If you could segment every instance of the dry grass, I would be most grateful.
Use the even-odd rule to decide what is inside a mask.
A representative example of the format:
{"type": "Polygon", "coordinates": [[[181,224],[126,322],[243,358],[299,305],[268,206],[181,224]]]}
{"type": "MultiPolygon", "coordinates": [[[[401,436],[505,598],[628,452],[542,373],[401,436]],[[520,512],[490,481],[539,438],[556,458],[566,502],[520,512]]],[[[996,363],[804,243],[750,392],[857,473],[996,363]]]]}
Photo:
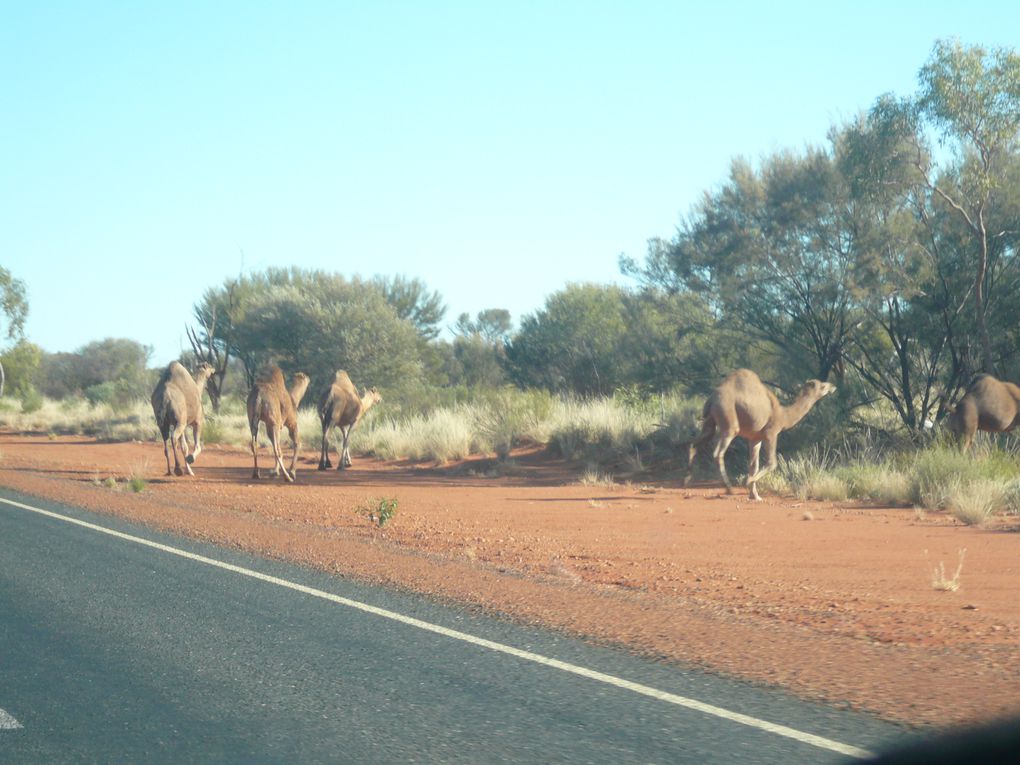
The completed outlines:
{"type": "Polygon", "coordinates": [[[959,589],[962,580],[960,580],[966,549],[962,549],[958,551],[958,565],[953,577],[947,577],[945,571],[944,565],[942,561],[934,568],[932,576],[932,588],[939,591],[949,591],[954,592],[959,589]]]}
{"type": "Polygon", "coordinates": [[[965,524],[979,526],[987,522],[1003,506],[1004,488],[1002,482],[989,480],[980,480],[969,483],[956,483],[948,487],[945,496],[945,506],[953,516],[965,524]]]}
{"type": "Polygon", "coordinates": [[[588,468],[581,476],[578,481],[578,485],[585,486],[600,486],[607,487],[616,485],[612,473],[604,473],[595,468],[588,468]]]}

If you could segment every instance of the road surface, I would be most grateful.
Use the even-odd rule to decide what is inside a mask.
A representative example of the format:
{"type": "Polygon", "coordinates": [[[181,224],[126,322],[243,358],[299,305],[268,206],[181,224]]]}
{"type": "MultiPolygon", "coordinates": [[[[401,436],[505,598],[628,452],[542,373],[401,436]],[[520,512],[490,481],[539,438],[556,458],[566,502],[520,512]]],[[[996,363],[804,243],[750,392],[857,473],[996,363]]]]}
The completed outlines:
{"type": "Polygon", "coordinates": [[[848,763],[903,737],[901,730],[864,715],[811,704],[781,693],[591,645],[553,633],[496,620],[406,594],[374,588],[318,572],[161,533],[105,516],[0,489],[0,761],[6,763],[157,762],[276,763],[501,763],[848,763]]]}

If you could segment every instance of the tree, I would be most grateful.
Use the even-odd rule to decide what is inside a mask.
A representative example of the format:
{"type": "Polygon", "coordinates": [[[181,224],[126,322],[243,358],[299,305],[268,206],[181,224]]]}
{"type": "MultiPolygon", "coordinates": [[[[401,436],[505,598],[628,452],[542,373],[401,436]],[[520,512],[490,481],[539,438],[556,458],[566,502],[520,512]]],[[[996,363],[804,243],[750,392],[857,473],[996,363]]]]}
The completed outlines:
{"type": "Polygon", "coordinates": [[[44,394],[56,398],[63,398],[69,395],[83,395],[91,401],[121,404],[150,395],[154,382],[147,366],[153,349],[128,338],[108,338],[89,343],[72,353],[47,354],[43,357],[38,376],[39,387],[44,394]]]}
{"type": "Polygon", "coordinates": [[[718,192],[706,195],[670,241],[652,240],[644,266],[624,258],[620,267],[645,286],[672,294],[694,293],[703,297],[723,326],[727,325],[746,342],[772,345],[785,359],[811,359],[810,372],[823,381],[834,371],[838,373],[855,317],[850,287],[854,256],[853,232],[847,217],[847,191],[828,151],[812,147],[801,154],[780,152],[764,159],[758,170],[740,158],[733,162],[728,180],[718,192]]]}
{"type": "Polygon", "coordinates": [[[421,335],[409,319],[401,319],[375,283],[316,270],[270,268],[264,272],[229,280],[223,287],[207,291],[194,313],[202,326],[210,326],[215,311],[217,328],[212,342],[243,362],[249,386],[263,366],[273,360],[288,372],[303,371],[311,376],[313,386],[325,385],[337,369],[346,369],[354,379],[382,387],[404,387],[419,384],[422,376],[421,335]]]}
{"type": "Polygon", "coordinates": [[[513,327],[510,311],[498,308],[480,310],[473,321],[468,313],[460,314],[454,327],[455,334],[465,337],[473,335],[478,335],[488,343],[495,344],[504,342],[509,336],[513,327]]]}
{"type": "Polygon", "coordinates": [[[626,319],[621,288],[591,284],[572,284],[548,298],[544,309],[525,317],[517,334],[507,346],[507,355],[512,377],[519,385],[543,387],[555,391],[569,391],[584,395],[607,395],[624,382],[619,370],[623,361],[620,354],[622,338],[626,335],[626,319]]]}
{"type": "Polygon", "coordinates": [[[386,301],[393,307],[398,317],[411,322],[425,340],[434,340],[439,334],[439,326],[447,309],[437,291],[429,292],[425,283],[417,278],[410,279],[400,275],[391,277],[376,277],[372,282],[378,287],[386,301]]]}
{"type": "Polygon", "coordinates": [[[17,344],[3,353],[1,366],[5,369],[9,384],[9,392],[16,397],[22,398],[31,393],[35,376],[41,362],[43,352],[41,348],[25,339],[21,339],[17,344]]]}
{"type": "Polygon", "coordinates": [[[493,388],[507,383],[505,345],[512,329],[511,313],[504,309],[485,309],[477,313],[473,320],[468,313],[461,313],[452,329],[456,336],[451,343],[452,356],[447,373],[450,379],[468,386],[493,388]]]}
{"type": "Polygon", "coordinates": [[[990,241],[1004,236],[1007,231],[989,229],[989,220],[997,191],[1004,182],[1011,152],[1015,151],[1020,130],[1020,55],[1011,49],[964,46],[958,41],[941,40],[936,42],[930,59],[919,72],[920,88],[913,106],[920,118],[928,120],[949,147],[955,172],[938,174],[933,163],[919,163],[919,169],[929,188],[965,223],[974,247],[973,300],[983,371],[995,373],[995,361],[987,325],[986,282],[988,274],[990,241]]]}
{"type": "MultiPolygon", "coordinates": [[[[6,335],[9,340],[20,340],[24,334],[24,325],[28,312],[28,305],[25,286],[23,281],[13,277],[9,270],[0,265],[0,303],[7,321],[6,335]]],[[[4,395],[5,374],[3,364],[0,362],[0,396],[4,395]]]]}

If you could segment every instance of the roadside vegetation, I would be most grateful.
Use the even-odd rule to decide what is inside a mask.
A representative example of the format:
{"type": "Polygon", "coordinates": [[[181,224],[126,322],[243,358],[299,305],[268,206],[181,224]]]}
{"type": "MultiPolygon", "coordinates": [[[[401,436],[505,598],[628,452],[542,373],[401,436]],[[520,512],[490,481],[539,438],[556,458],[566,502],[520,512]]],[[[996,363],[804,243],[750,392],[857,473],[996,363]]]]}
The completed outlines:
{"type": "MultiPolygon", "coordinates": [[[[383,397],[353,432],[353,450],[386,458],[445,462],[479,454],[494,455],[508,471],[515,447],[538,444],[598,477],[683,471],[706,396],[732,369],[751,368],[784,403],[810,378],[832,382],[837,389],[780,439],[781,468],[761,481],[761,487],[818,499],[851,499],[950,512],[968,524],[1018,510],[1020,489],[1014,440],[982,437],[976,456],[965,456],[939,440],[948,411],[979,372],[1020,383],[1020,54],[939,39],[918,73],[915,93],[880,95],[863,113],[832,127],[821,144],[775,151],[753,162],[740,157],[682,218],[671,238],[652,238],[644,258],[622,257],[619,265],[629,285],[570,282],[518,322],[497,306],[447,320],[442,296],[417,277],[352,275],[293,267],[245,273],[196,293],[184,365],[212,364],[203,441],[245,447],[249,442],[244,399],[258,372],[273,361],[289,376],[301,370],[313,381],[298,421],[302,449],[317,449],[322,435],[314,409],[320,390],[342,368],[359,388],[377,387],[383,397]]],[[[126,338],[99,339],[70,352],[47,353],[24,336],[30,290],[13,273],[0,266],[0,329],[10,341],[0,354],[0,426],[55,435],[75,433],[116,440],[156,440],[148,398],[161,370],[151,365],[152,348],[126,338]]],[[[735,479],[746,469],[747,447],[738,439],[726,459],[735,479]]],[[[715,479],[718,474],[702,455],[694,476],[715,479]]]]}

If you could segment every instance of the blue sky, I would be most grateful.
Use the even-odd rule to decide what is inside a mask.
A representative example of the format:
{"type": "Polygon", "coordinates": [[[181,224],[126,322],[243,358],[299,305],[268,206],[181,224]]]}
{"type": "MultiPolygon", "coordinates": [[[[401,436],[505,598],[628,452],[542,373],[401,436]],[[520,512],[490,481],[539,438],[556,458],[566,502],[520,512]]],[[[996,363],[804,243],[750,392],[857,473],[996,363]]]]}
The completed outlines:
{"type": "Polygon", "coordinates": [[[909,94],[936,38],[957,37],[967,44],[1016,46],[1020,6],[1012,1],[936,2],[513,2],[0,3],[0,263],[27,283],[30,305],[27,335],[48,351],[72,350],[103,336],[129,337],[154,346],[153,365],[169,362],[187,343],[183,330],[204,290],[240,272],[290,264],[360,275],[399,274],[420,278],[445,297],[450,325],[459,313],[507,307],[517,323],[570,281],[619,282],[618,255],[643,256],[649,237],[669,237],[702,192],[722,182],[731,160],[822,143],[829,127],[852,117],[886,91],[909,94]]]}

